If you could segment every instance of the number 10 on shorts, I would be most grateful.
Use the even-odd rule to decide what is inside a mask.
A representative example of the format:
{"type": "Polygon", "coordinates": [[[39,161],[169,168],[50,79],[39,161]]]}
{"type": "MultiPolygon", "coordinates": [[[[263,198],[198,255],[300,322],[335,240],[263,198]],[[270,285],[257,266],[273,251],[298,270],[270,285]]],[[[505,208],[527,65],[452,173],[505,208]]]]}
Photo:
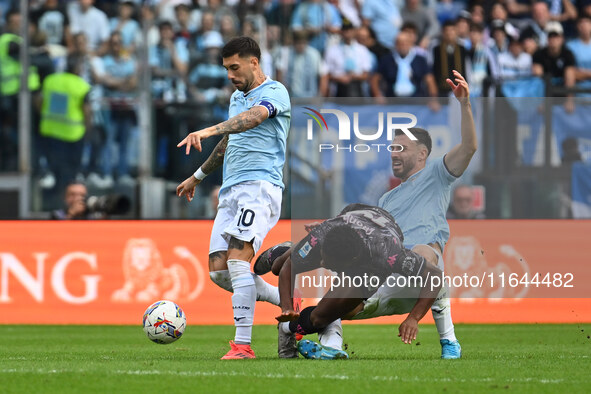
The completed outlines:
{"type": "Polygon", "coordinates": [[[241,208],[240,214],[237,225],[240,226],[248,227],[252,225],[254,220],[255,214],[253,210],[241,208]]]}

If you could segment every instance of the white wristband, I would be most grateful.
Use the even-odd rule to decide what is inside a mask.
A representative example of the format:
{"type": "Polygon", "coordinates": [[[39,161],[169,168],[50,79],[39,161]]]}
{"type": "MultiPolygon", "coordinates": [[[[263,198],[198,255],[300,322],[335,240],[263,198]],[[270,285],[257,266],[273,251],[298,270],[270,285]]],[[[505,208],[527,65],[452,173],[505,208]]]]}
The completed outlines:
{"type": "Polygon", "coordinates": [[[201,166],[193,175],[196,179],[200,181],[206,178],[207,174],[206,174],[202,171],[201,166]]]}

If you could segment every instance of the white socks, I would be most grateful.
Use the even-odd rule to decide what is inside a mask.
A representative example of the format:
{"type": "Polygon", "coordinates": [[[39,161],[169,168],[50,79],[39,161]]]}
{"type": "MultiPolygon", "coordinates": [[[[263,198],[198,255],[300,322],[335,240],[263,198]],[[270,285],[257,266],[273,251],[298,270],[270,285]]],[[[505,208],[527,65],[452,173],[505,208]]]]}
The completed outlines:
{"type": "MultiPolygon", "coordinates": [[[[321,345],[333,348],[333,349],[342,350],[343,340],[343,334],[341,322],[341,319],[338,319],[333,322],[329,324],[326,328],[322,330],[318,333],[319,341],[321,345]]],[[[292,332],[289,327],[289,322],[283,322],[279,324],[279,330],[283,333],[287,334],[291,334],[292,332]]]]}
{"type": "Polygon", "coordinates": [[[432,309],[432,313],[438,332],[440,336],[440,340],[447,339],[453,342],[453,341],[457,340],[455,334],[454,327],[451,316],[451,312],[449,299],[446,295],[444,298],[438,298],[433,304],[431,308],[432,309]]]}
{"type": "Polygon", "coordinates": [[[278,287],[272,285],[268,283],[258,275],[252,273],[255,282],[257,294],[256,299],[258,301],[265,301],[277,306],[281,305],[280,304],[280,297],[278,287]]]}
{"type": "MultiPolygon", "coordinates": [[[[278,287],[271,285],[255,274],[251,273],[254,280],[257,292],[256,301],[265,301],[277,306],[279,306],[280,300],[278,287]]],[[[212,271],[209,273],[211,280],[224,290],[231,292],[233,292],[232,283],[229,271],[227,270],[222,270],[218,271],[212,271]]]]}
{"type": "Polygon", "coordinates": [[[341,319],[337,319],[331,323],[324,329],[318,333],[319,341],[321,345],[329,347],[338,350],[342,350],[343,340],[343,334],[341,322],[341,319]]]}
{"type": "Polygon", "coordinates": [[[250,271],[250,263],[246,261],[231,259],[227,263],[234,293],[232,296],[232,305],[236,329],[235,339],[235,343],[240,344],[250,344],[252,335],[252,329],[257,292],[254,278],[250,271]]]}

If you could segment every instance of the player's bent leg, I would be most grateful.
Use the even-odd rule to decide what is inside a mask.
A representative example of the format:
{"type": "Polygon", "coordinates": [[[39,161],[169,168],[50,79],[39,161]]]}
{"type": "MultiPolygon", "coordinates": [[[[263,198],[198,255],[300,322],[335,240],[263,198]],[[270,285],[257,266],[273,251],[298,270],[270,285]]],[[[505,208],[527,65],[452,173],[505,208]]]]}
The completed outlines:
{"type": "Polygon", "coordinates": [[[273,246],[262,253],[257,259],[254,264],[253,269],[254,273],[258,275],[263,275],[267,273],[272,270],[273,265],[276,260],[280,260],[284,262],[286,260],[287,256],[286,252],[290,249],[293,244],[291,241],[287,241],[280,244],[273,246]]]}
{"type": "Polygon", "coordinates": [[[233,292],[231,280],[226,261],[227,259],[227,255],[226,251],[219,251],[209,254],[209,267],[210,273],[209,273],[211,280],[221,288],[230,292],[233,292]]]}
{"type": "MultiPolygon", "coordinates": [[[[447,291],[442,289],[442,291],[433,304],[431,309],[437,330],[440,336],[440,343],[442,348],[441,359],[456,359],[461,358],[462,353],[460,344],[455,335],[455,331],[451,315],[451,309],[447,291]]],[[[437,266],[444,272],[444,266],[443,259],[440,252],[430,245],[416,245],[412,250],[421,255],[429,262],[437,266]]]]}

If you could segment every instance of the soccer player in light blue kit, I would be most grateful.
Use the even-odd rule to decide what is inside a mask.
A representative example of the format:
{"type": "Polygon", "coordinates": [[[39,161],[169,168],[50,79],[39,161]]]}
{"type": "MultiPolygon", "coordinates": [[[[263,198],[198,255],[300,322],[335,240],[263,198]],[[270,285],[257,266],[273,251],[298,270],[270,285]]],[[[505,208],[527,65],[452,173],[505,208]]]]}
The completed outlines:
{"type": "MultiPolygon", "coordinates": [[[[449,228],[446,218],[452,183],[463,174],[477,149],[477,138],[469,98],[469,87],[463,76],[454,70],[455,83],[446,79],[461,106],[461,143],[454,147],[442,158],[436,158],[427,163],[432,144],[427,130],[416,128],[408,129],[418,140],[412,140],[399,129],[392,143],[401,145],[403,150],[391,152],[392,168],[395,176],[402,180],[401,184],[381,197],[377,206],[387,211],[394,217],[404,236],[403,246],[420,255],[443,271],[442,251],[449,237],[449,228]]],[[[356,320],[409,313],[415,305],[420,288],[386,286],[381,287],[371,296],[342,318],[346,320],[356,320]]],[[[436,326],[439,333],[443,359],[456,359],[461,357],[461,347],[456,338],[446,291],[442,290],[431,307],[436,326]]],[[[333,359],[342,357],[342,330],[340,318],[319,331],[319,344],[309,341],[303,356],[307,358],[333,359]]],[[[262,273],[282,264],[291,255],[291,250],[274,254],[276,246],[264,252],[255,265],[255,271],[262,273]],[[259,264],[267,269],[256,269],[259,264]]],[[[403,338],[404,343],[410,343],[415,339],[419,321],[410,313],[401,326],[413,333],[410,338],[403,338]]],[[[299,312],[283,309],[281,318],[299,319],[299,312]]],[[[290,343],[283,341],[286,346],[290,343]]]]}
{"type": "MultiPolygon", "coordinates": [[[[464,173],[477,149],[477,140],[474,122],[469,99],[469,87],[463,76],[454,70],[455,84],[451,79],[446,80],[460,104],[461,112],[461,143],[452,148],[443,158],[435,158],[426,163],[431,150],[431,138],[426,130],[415,128],[410,130],[417,140],[413,140],[398,130],[392,143],[403,145],[403,151],[391,153],[392,167],[395,176],[402,180],[401,184],[381,197],[377,205],[394,216],[404,235],[404,246],[423,256],[426,260],[443,270],[442,252],[450,234],[446,214],[450,199],[451,184],[464,173]]],[[[455,336],[449,301],[447,294],[440,294],[432,307],[433,316],[440,338],[443,359],[461,358],[461,347],[455,336]]],[[[365,309],[371,310],[372,302],[379,301],[376,312],[380,315],[398,314],[405,311],[395,311],[379,310],[388,305],[387,299],[396,298],[387,293],[394,289],[382,288],[371,298],[366,301],[365,309]]],[[[355,319],[370,317],[361,312],[355,319]]]]}
{"type": "Polygon", "coordinates": [[[233,293],[232,303],[236,332],[234,341],[230,341],[231,349],[222,359],[242,359],[255,358],[254,351],[250,348],[255,302],[260,300],[279,305],[279,290],[251,272],[249,263],[261,246],[264,238],[277,222],[280,214],[283,185],[282,177],[286,148],[286,141],[290,125],[291,109],[288,92],[282,84],[265,76],[260,67],[260,48],[255,41],[247,37],[238,37],[229,41],[222,50],[223,65],[228,71],[228,77],[237,89],[230,99],[229,120],[216,125],[191,133],[179,143],[177,147],[186,146],[186,155],[192,146],[201,152],[201,140],[216,135],[224,135],[209,157],[197,171],[177,187],[177,195],[186,197],[189,202],[193,199],[196,187],[206,175],[223,164],[223,181],[220,192],[218,209],[211,235],[209,255],[210,278],[222,288],[233,293]]]}

